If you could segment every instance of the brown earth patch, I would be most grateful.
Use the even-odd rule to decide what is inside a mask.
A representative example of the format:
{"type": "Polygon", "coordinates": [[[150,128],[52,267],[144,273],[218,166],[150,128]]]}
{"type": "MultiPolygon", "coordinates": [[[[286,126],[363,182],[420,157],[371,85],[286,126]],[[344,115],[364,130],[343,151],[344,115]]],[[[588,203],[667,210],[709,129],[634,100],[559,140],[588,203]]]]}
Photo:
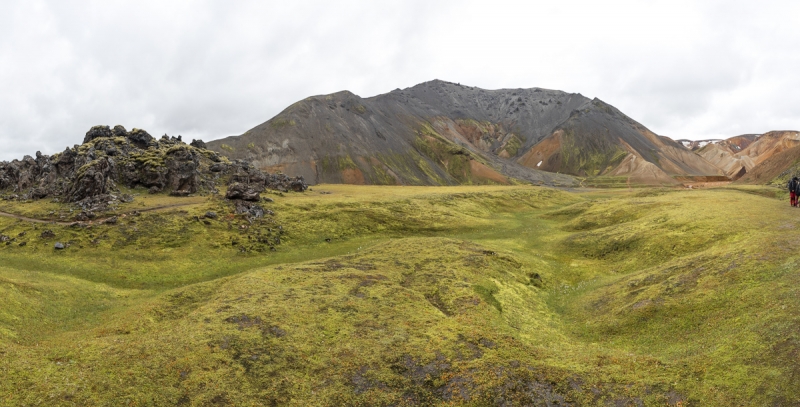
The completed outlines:
{"type": "Polygon", "coordinates": [[[677,184],[678,182],[667,174],[656,165],[635,154],[629,153],[616,168],[608,173],[612,176],[629,176],[629,182],[647,185],[662,185],[677,184]]]}
{"type": "Polygon", "coordinates": [[[527,167],[541,170],[550,171],[557,169],[557,163],[551,163],[549,159],[561,149],[561,138],[563,134],[563,130],[558,130],[538,143],[517,160],[518,163],[527,167]],[[542,162],[541,166],[536,165],[542,162]]]}
{"type": "Polygon", "coordinates": [[[725,176],[676,176],[675,179],[682,182],[687,183],[700,183],[723,182],[728,182],[731,180],[725,176]]]}
{"type": "Polygon", "coordinates": [[[342,170],[342,179],[343,183],[348,184],[365,185],[365,180],[364,175],[361,170],[357,169],[349,168],[342,170]]]}
{"type": "Polygon", "coordinates": [[[498,172],[491,168],[475,160],[470,160],[470,170],[473,176],[482,179],[486,179],[502,184],[506,185],[510,183],[507,178],[498,172]]]}
{"type": "Polygon", "coordinates": [[[293,173],[295,169],[300,167],[307,166],[311,167],[312,170],[315,174],[317,170],[317,163],[314,159],[309,161],[295,162],[286,162],[274,165],[258,165],[258,162],[253,163],[261,170],[268,173],[272,174],[279,173],[288,174],[293,173]]]}

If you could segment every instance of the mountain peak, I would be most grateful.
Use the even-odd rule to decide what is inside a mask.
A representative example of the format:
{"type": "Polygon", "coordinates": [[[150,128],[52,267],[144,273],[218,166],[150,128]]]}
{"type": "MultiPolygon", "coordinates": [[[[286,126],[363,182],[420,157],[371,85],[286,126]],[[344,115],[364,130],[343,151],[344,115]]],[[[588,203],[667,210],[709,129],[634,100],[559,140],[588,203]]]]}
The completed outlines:
{"type": "Polygon", "coordinates": [[[695,155],[678,156],[688,151],[665,138],[660,138],[612,106],[597,98],[591,100],[579,94],[539,88],[487,90],[435,78],[411,87],[363,99],[346,91],[314,98],[314,103],[298,102],[274,118],[242,135],[208,143],[211,148],[233,158],[246,158],[267,171],[282,171],[303,176],[313,182],[339,183],[446,185],[468,183],[506,183],[509,177],[544,183],[571,183],[575,181],[539,171],[544,170],[581,176],[641,174],[659,174],[654,178],[640,178],[641,182],[674,183],[673,175],[718,175],[719,171],[695,155]],[[628,155],[641,158],[637,163],[648,163],[648,169],[621,167],[628,155]]]}

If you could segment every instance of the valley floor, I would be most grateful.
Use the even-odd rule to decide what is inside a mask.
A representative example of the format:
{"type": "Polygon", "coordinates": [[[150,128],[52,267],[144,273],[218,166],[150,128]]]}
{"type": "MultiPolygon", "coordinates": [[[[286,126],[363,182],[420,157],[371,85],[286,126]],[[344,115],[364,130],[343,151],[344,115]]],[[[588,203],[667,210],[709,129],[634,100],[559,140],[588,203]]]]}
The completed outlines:
{"type": "Polygon", "coordinates": [[[657,189],[564,191],[532,186],[480,187],[399,187],[320,185],[305,193],[274,194],[264,207],[275,213],[259,219],[245,219],[218,197],[173,198],[141,195],[116,209],[117,223],[69,226],[70,208],[56,203],[0,203],[0,211],[32,218],[62,221],[63,225],[0,217],[0,309],[0,405],[188,405],[398,406],[403,405],[567,405],[659,406],[800,405],[800,213],[766,187],[731,187],[696,190],[657,189]],[[56,241],[70,245],[66,250],[53,250],[56,241]]]}

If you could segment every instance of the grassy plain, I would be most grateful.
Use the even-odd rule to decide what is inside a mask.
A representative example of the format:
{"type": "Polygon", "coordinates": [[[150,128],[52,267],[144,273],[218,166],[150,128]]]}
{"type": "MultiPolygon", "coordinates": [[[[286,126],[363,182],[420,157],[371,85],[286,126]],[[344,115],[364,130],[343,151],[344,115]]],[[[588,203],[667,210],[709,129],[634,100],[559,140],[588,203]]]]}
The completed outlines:
{"type": "MultiPolygon", "coordinates": [[[[477,405],[795,405],[800,403],[800,266],[800,210],[791,207],[770,187],[748,187],[702,190],[645,189],[564,191],[530,186],[438,187],[399,187],[320,185],[303,194],[272,194],[274,201],[263,205],[275,213],[253,223],[232,213],[232,207],[217,197],[175,198],[143,195],[117,209],[118,223],[77,227],[0,218],[0,234],[13,238],[0,250],[0,405],[477,405]],[[53,250],[55,241],[71,244],[65,251],[53,250]],[[218,213],[216,220],[202,217],[209,210],[218,213]]],[[[0,210],[34,217],[69,218],[69,207],[41,201],[14,205],[3,201],[0,210]]]]}

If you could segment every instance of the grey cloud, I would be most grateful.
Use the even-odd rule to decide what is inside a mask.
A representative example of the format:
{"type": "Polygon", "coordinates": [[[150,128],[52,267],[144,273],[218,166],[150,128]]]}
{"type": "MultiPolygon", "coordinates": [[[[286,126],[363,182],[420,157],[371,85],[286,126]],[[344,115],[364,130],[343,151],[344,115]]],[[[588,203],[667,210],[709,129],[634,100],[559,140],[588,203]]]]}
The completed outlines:
{"type": "Polygon", "coordinates": [[[207,140],[240,133],[272,117],[288,105],[307,96],[348,89],[365,97],[436,78],[483,87],[548,87],[598,97],[614,105],[658,133],[678,137],[726,133],[747,129],[771,130],[770,126],[797,127],[798,58],[797,5],[775,2],[762,7],[743,2],[675,2],[665,3],[568,1],[547,5],[499,0],[493,3],[444,1],[331,2],[309,1],[279,3],[254,1],[129,2],[37,1],[0,3],[0,148],[0,160],[18,158],[39,150],[50,154],[82,140],[83,135],[94,123],[144,128],[156,135],[166,133],[207,140]]]}

